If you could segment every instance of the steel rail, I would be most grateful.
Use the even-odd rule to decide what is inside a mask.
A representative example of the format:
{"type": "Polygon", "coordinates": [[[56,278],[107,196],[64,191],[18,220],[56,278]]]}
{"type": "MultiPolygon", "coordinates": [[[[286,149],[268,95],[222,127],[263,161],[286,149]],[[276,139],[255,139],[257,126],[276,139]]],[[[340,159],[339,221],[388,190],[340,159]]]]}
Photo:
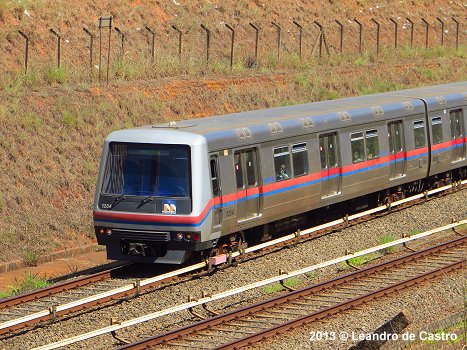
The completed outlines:
{"type": "MultiPolygon", "coordinates": [[[[384,297],[392,293],[397,292],[415,285],[456,270],[460,270],[465,268],[466,264],[465,259],[442,267],[432,271],[428,272],[391,286],[386,287],[364,295],[308,315],[268,329],[253,335],[248,336],[239,340],[214,348],[216,350],[237,349],[242,346],[250,345],[254,342],[257,342],[269,337],[275,336],[294,329],[307,323],[315,321],[335,315],[381,297],[384,297]]],[[[124,349],[137,349],[129,347],[124,349]]]]}
{"type": "MultiPolygon", "coordinates": [[[[73,312],[82,310],[87,308],[136,293],[140,290],[144,290],[187,273],[203,269],[209,265],[208,261],[204,261],[199,263],[167,273],[133,283],[124,286],[75,301],[59,305],[54,308],[49,308],[29,315],[5,322],[0,323],[0,335],[22,328],[26,326],[31,326],[40,322],[47,321],[73,312]]],[[[369,215],[390,209],[404,204],[408,202],[417,200],[431,196],[438,193],[450,190],[463,189],[462,185],[467,185],[467,180],[461,181],[394,202],[389,205],[384,205],[356,214],[292,234],[254,246],[246,248],[243,252],[236,252],[232,253],[232,258],[237,258],[244,254],[248,254],[266,248],[271,247],[293,241],[297,238],[297,236],[301,237],[353,221],[369,215]]],[[[412,236],[405,241],[398,240],[387,244],[387,247],[408,241],[424,237],[421,234],[412,236]]],[[[32,300],[34,292],[28,297],[32,300]]],[[[425,236],[438,232],[438,231],[426,234],[425,236]]],[[[352,255],[351,258],[355,257],[360,255],[352,255]]],[[[40,289],[37,293],[43,293],[40,289]]]]}
{"type": "Polygon", "coordinates": [[[3,299],[0,299],[0,310],[27,302],[39,299],[66,291],[110,278],[112,273],[129,265],[128,263],[120,266],[116,266],[90,275],[84,276],[71,280],[59,283],[37,290],[22,294],[17,295],[3,299]]]}
{"type": "MultiPolygon", "coordinates": [[[[286,273],[236,288],[212,295],[208,295],[188,302],[183,304],[128,320],[86,333],[36,348],[37,350],[54,349],[88,339],[111,332],[152,320],[167,315],[192,308],[199,305],[229,297],[237,294],[273,283],[279,282],[288,278],[298,276],[325,267],[346,261],[352,258],[364,255],[421,238],[426,237],[432,234],[456,227],[460,225],[467,224],[467,219],[454,223],[436,228],[419,234],[370,248],[354,253],[348,254],[344,256],[311,266],[291,272],[286,273]]],[[[459,240],[465,240],[467,236],[462,236],[459,240]]],[[[409,255],[418,254],[421,252],[417,252],[409,255]]]]}
{"type": "MultiPolygon", "coordinates": [[[[233,320],[238,320],[246,316],[253,317],[254,313],[260,311],[264,312],[268,309],[301,297],[309,295],[331,287],[335,287],[370,275],[412,262],[463,244],[467,241],[467,235],[454,240],[431,247],[408,255],[339,277],[283,295],[214,317],[131,344],[126,345],[118,349],[145,349],[149,347],[175,340],[181,336],[190,334],[196,331],[211,329],[223,323],[233,320]]],[[[250,345],[255,342],[280,334],[307,323],[329,317],[355,307],[372,300],[409,287],[416,284],[452,271],[465,268],[466,263],[465,258],[459,261],[448,263],[444,266],[436,269],[370,292],[343,302],[319,310],[258,332],[219,346],[213,349],[237,349],[242,346],[250,345]]]]}

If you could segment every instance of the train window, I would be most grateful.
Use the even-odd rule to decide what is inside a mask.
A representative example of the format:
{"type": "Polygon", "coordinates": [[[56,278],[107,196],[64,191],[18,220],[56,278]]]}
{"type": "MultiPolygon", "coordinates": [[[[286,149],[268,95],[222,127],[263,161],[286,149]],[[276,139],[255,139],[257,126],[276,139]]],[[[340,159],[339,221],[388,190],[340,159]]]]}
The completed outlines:
{"type": "Polygon", "coordinates": [[[300,143],[302,144],[297,144],[292,146],[292,159],[294,176],[297,177],[308,174],[308,163],[306,143],[300,143]]]}
{"type": "Polygon", "coordinates": [[[464,126],[462,118],[463,110],[461,109],[455,109],[457,110],[452,110],[449,112],[450,118],[451,136],[453,140],[454,140],[463,136],[464,134],[464,126]]]}
{"type": "Polygon", "coordinates": [[[256,179],[257,178],[256,174],[255,159],[253,150],[246,150],[248,151],[244,151],[245,164],[247,173],[247,183],[249,187],[254,186],[257,184],[256,179]]]}
{"type": "Polygon", "coordinates": [[[422,121],[415,121],[414,124],[414,138],[415,148],[420,148],[425,146],[426,144],[425,131],[424,122],[422,121]]]}
{"type": "Polygon", "coordinates": [[[352,158],[352,162],[355,163],[361,162],[365,160],[365,150],[364,143],[363,132],[356,132],[358,133],[353,133],[349,136],[351,136],[351,146],[352,158]]]}
{"type": "Polygon", "coordinates": [[[217,162],[215,158],[211,158],[210,162],[210,166],[211,178],[213,195],[216,196],[218,196],[220,192],[219,182],[218,175],[217,162]]]}
{"type": "Polygon", "coordinates": [[[365,134],[366,150],[367,159],[369,160],[371,159],[378,158],[379,156],[379,146],[378,135],[377,130],[367,130],[365,134]]]}
{"type": "Polygon", "coordinates": [[[320,154],[321,168],[323,170],[327,169],[327,165],[326,152],[325,138],[324,136],[320,136],[319,141],[320,154]]]}
{"type": "Polygon", "coordinates": [[[235,152],[234,155],[234,163],[237,186],[237,189],[242,189],[244,188],[243,175],[243,171],[241,161],[241,153],[239,152],[235,152]]]}
{"type": "Polygon", "coordinates": [[[334,168],[338,166],[337,145],[337,137],[336,133],[332,133],[334,134],[330,134],[327,136],[328,150],[328,164],[329,168],[334,168]]]}
{"type": "Polygon", "coordinates": [[[442,122],[441,117],[435,117],[431,119],[432,123],[432,124],[433,144],[437,144],[442,142],[443,141],[443,137],[442,122]]]}
{"type": "Polygon", "coordinates": [[[277,181],[285,180],[290,178],[290,152],[288,146],[274,148],[274,160],[275,176],[277,181]]]}

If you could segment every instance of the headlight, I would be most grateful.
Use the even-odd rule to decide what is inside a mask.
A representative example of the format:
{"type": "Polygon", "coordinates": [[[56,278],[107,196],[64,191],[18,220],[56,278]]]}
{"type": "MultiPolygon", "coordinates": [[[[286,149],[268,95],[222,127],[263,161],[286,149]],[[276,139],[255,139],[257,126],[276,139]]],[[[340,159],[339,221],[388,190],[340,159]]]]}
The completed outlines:
{"type": "Polygon", "coordinates": [[[108,236],[109,235],[112,233],[112,229],[108,228],[107,228],[105,232],[108,236]]]}
{"type": "Polygon", "coordinates": [[[176,232],[175,239],[175,240],[180,241],[182,240],[184,235],[183,234],[182,232],[178,232],[177,234],[176,232]]]}
{"type": "Polygon", "coordinates": [[[192,233],[190,232],[186,232],[185,235],[185,240],[187,241],[191,241],[192,235],[192,233]]]}

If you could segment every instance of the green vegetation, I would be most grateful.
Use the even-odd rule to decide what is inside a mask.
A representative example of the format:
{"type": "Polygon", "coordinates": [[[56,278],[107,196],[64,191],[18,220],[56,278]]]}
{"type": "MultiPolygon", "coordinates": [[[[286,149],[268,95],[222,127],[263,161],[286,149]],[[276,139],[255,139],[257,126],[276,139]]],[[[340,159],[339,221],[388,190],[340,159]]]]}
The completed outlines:
{"type": "MultiPolygon", "coordinates": [[[[378,241],[378,245],[381,245],[392,242],[396,240],[396,238],[393,234],[389,234],[381,237],[378,241]]],[[[397,246],[392,246],[387,248],[386,249],[385,247],[384,252],[389,253],[393,252],[397,250],[397,246]]]]}
{"type": "MultiPolygon", "coordinates": [[[[286,290],[286,288],[279,283],[275,283],[266,286],[263,288],[263,292],[267,294],[269,294],[284,290],[286,290]]],[[[303,282],[300,278],[296,277],[287,278],[284,282],[285,285],[292,288],[302,283],[303,282]]]]}
{"type": "Polygon", "coordinates": [[[66,83],[68,80],[68,74],[65,68],[61,67],[59,68],[48,68],[46,72],[46,78],[48,83],[51,84],[57,83],[62,84],[66,83]]]}
{"type": "Polygon", "coordinates": [[[406,236],[408,236],[408,237],[416,235],[422,232],[423,231],[421,231],[418,229],[411,229],[411,230],[407,232],[406,236]]]}
{"type": "Polygon", "coordinates": [[[24,115],[23,124],[23,125],[27,130],[31,131],[35,131],[39,129],[43,123],[43,118],[40,116],[33,112],[29,112],[24,115]]]}
{"type": "Polygon", "coordinates": [[[38,252],[34,251],[26,251],[23,256],[24,261],[30,266],[37,266],[40,255],[38,252]]]}
{"type": "Polygon", "coordinates": [[[71,112],[67,111],[65,111],[63,115],[63,122],[66,126],[70,127],[75,125],[76,123],[76,118],[71,112]]]}
{"type": "MultiPolygon", "coordinates": [[[[353,266],[357,266],[356,267],[366,264],[366,263],[376,259],[379,258],[379,254],[375,253],[371,253],[365,255],[356,257],[349,259],[349,263],[353,266]]],[[[347,266],[345,263],[344,264],[347,266]]]]}
{"type": "Polygon", "coordinates": [[[17,280],[11,285],[9,285],[5,291],[0,291],[0,298],[4,298],[23,293],[37,289],[46,287],[51,284],[46,280],[41,278],[35,274],[28,272],[23,275],[21,279],[17,280]]]}
{"type": "Polygon", "coordinates": [[[448,342],[451,344],[455,344],[462,343],[459,345],[462,345],[464,338],[465,322],[460,322],[456,324],[446,328],[440,329],[430,332],[430,338],[434,339],[428,339],[420,340],[424,344],[438,344],[441,342],[448,342]],[[451,339],[449,335],[456,334],[456,339],[451,339]],[[444,338],[446,340],[439,340],[444,338]]]}

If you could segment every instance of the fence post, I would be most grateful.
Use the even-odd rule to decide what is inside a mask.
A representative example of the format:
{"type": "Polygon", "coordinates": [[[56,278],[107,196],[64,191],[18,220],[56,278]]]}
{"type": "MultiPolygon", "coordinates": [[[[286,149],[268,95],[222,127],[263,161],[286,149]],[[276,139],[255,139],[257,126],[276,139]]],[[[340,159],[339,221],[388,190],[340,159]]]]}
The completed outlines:
{"type": "Polygon", "coordinates": [[[354,20],[358,25],[359,27],[359,53],[363,52],[362,51],[362,37],[363,27],[362,23],[360,23],[355,17],[354,20]]]}
{"type": "Polygon", "coordinates": [[[302,26],[294,20],[293,19],[293,24],[296,25],[299,31],[299,58],[301,61],[302,57],[302,26]]]}
{"type": "Polygon", "coordinates": [[[90,72],[90,79],[92,82],[92,78],[93,60],[93,43],[94,35],[85,27],[83,27],[83,30],[90,38],[89,48],[90,52],[89,58],[90,72]]]}
{"type": "Polygon", "coordinates": [[[414,23],[410,18],[406,17],[407,21],[409,22],[411,26],[410,37],[410,46],[412,49],[413,45],[414,29],[414,23]]]}
{"type": "Polygon", "coordinates": [[[374,18],[370,18],[372,19],[370,20],[376,24],[376,51],[377,55],[379,55],[380,39],[380,23],[378,23],[374,18]]]}
{"type": "Polygon", "coordinates": [[[231,32],[231,44],[230,61],[230,66],[231,70],[233,66],[234,48],[234,43],[235,33],[235,29],[228,24],[226,22],[225,25],[231,32]]]}
{"type": "Polygon", "coordinates": [[[323,29],[321,25],[316,21],[314,21],[314,24],[318,27],[320,32],[319,31],[319,36],[318,40],[319,42],[319,59],[323,58],[322,57],[322,53],[323,35],[323,29]]]}
{"type": "Polygon", "coordinates": [[[210,62],[209,61],[210,49],[210,31],[204,24],[200,24],[201,28],[205,31],[206,35],[206,63],[210,62]]]}
{"type": "Polygon", "coordinates": [[[120,55],[120,59],[123,60],[124,52],[124,42],[125,36],[124,32],[117,27],[114,27],[115,31],[119,34],[120,42],[121,42],[120,55]]]}
{"type": "Polygon", "coordinates": [[[459,22],[454,18],[451,19],[456,23],[456,50],[458,50],[459,34],[459,22]]]}
{"type": "Polygon", "coordinates": [[[257,66],[258,62],[258,52],[259,34],[259,29],[257,26],[250,22],[249,24],[255,31],[255,63],[257,66]]]}
{"type": "Polygon", "coordinates": [[[326,52],[330,57],[330,53],[329,50],[327,46],[325,35],[324,28],[319,22],[315,21],[314,20],[315,25],[317,25],[320,30],[319,39],[319,57],[321,60],[322,54],[322,48],[324,44],[325,50],[326,48],[326,52]]]}
{"type": "Polygon", "coordinates": [[[427,50],[429,43],[429,23],[423,18],[420,19],[423,21],[426,26],[426,34],[425,47],[427,50]]]}
{"type": "Polygon", "coordinates": [[[398,41],[397,43],[398,35],[398,24],[393,18],[389,18],[389,19],[394,25],[394,48],[397,49],[397,47],[398,41]]]}
{"type": "Polygon", "coordinates": [[[176,25],[172,25],[172,28],[176,31],[178,32],[178,52],[179,60],[181,60],[182,50],[182,32],[176,25]]]}
{"type": "Polygon", "coordinates": [[[280,53],[281,35],[281,27],[277,24],[275,22],[271,22],[272,25],[276,27],[277,35],[277,57],[279,61],[280,53]]]}
{"type": "Polygon", "coordinates": [[[150,49],[151,55],[151,63],[154,64],[155,56],[155,31],[151,29],[148,25],[145,25],[145,28],[151,35],[152,36],[150,49]]]}
{"type": "Polygon", "coordinates": [[[61,64],[61,38],[60,34],[56,31],[54,29],[50,28],[50,32],[57,38],[57,67],[60,68],[61,64]]]}
{"type": "Polygon", "coordinates": [[[29,53],[28,55],[29,49],[29,38],[25,33],[20,30],[18,30],[19,34],[25,39],[25,50],[24,61],[24,65],[25,73],[27,73],[28,67],[28,59],[29,53]]]}
{"type": "Polygon", "coordinates": [[[112,16],[106,17],[102,17],[102,16],[98,18],[99,38],[99,83],[101,80],[101,67],[102,45],[102,28],[109,28],[108,48],[107,63],[107,70],[106,77],[107,85],[109,81],[110,54],[111,41],[112,23],[112,16]]]}
{"type": "Polygon", "coordinates": [[[441,24],[441,36],[440,38],[441,46],[444,46],[444,21],[442,21],[438,16],[437,18],[437,22],[438,20],[441,24]]]}
{"type": "Polygon", "coordinates": [[[343,24],[336,19],[335,20],[335,21],[338,25],[340,28],[340,43],[339,48],[340,46],[340,51],[342,54],[343,48],[343,36],[344,28],[343,24]]]}

